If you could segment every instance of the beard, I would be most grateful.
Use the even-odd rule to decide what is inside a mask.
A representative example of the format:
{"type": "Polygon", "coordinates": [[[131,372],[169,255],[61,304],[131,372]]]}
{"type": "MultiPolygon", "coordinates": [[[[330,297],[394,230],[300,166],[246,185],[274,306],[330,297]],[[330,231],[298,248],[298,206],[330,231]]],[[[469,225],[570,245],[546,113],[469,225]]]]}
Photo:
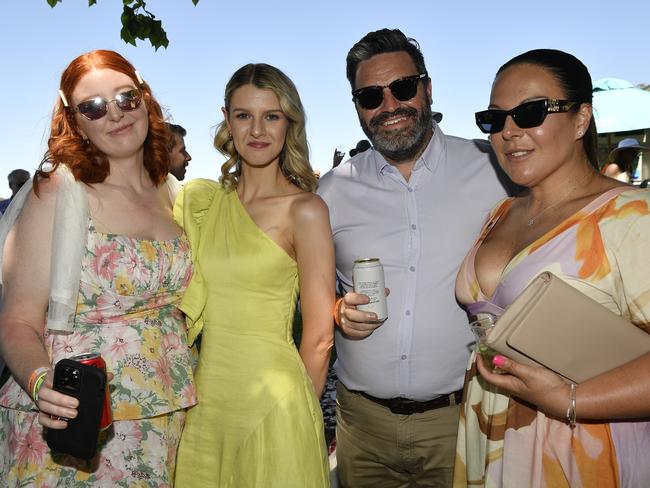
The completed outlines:
{"type": "Polygon", "coordinates": [[[375,149],[388,159],[397,163],[411,161],[423,151],[428,141],[429,132],[432,127],[432,113],[429,104],[424,104],[421,112],[412,107],[403,107],[389,113],[385,111],[374,117],[367,123],[359,116],[360,123],[363,130],[372,143],[375,149]],[[412,127],[404,130],[394,131],[387,130],[380,125],[390,118],[396,116],[401,116],[414,119],[415,123],[412,127]]]}

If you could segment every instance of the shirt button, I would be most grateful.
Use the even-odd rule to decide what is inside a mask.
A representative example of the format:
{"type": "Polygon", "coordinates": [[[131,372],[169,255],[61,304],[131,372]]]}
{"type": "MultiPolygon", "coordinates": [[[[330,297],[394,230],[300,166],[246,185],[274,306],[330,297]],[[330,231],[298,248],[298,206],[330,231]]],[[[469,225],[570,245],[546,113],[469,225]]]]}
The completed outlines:
{"type": "Polygon", "coordinates": [[[405,360],[407,359],[407,355],[401,355],[401,360],[405,360]]]}
{"type": "Polygon", "coordinates": [[[412,315],[411,314],[411,311],[410,310],[406,310],[405,314],[408,316],[412,315]]]}
{"type": "Polygon", "coordinates": [[[415,267],[414,266],[410,266],[409,269],[409,270],[413,272],[415,271],[415,267]]]}
{"type": "Polygon", "coordinates": [[[415,191],[414,190],[413,188],[409,187],[408,186],[408,191],[411,192],[415,191]]]}
{"type": "Polygon", "coordinates": [[[417,225],[416,224],[412,224],[411,227],[412,230],[416,230],[417,229],[417,225]]]}

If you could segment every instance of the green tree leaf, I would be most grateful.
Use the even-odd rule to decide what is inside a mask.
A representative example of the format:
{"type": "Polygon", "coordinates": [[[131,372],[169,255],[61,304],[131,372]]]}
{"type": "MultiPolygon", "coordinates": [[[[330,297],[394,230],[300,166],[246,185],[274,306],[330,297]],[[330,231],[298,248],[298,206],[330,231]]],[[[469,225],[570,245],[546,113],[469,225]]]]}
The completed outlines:
{"type": "MultiPolygon", "coordinates": [[[[148,39],[156,51],[161,47],[167,48],[169,44],[166,32],[162,25],[162,21],[156,19],[155,15],[146,9],[146,0],[123,0],[123,11],[121,15],[121,19],[122,27],[120,31],[120,36],[123,41],[136,47],[136,39],[144,40],[148,39]]],[[[63,0],[46,0],[49,6],[53,8],[63,0]]],[[[89,7],[96,4],[98,0],[88,0],[89,7]]],[[[199,0],[191,0],[194,6],[198,5],[199,0]]]]}

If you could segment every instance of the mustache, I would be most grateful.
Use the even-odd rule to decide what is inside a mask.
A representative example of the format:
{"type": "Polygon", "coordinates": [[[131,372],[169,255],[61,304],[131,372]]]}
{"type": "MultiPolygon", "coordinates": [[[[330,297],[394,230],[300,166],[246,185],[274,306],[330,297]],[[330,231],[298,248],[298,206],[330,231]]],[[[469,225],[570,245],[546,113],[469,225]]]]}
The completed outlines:
{"type": "Polygon", "coordinates": [[[417,118],[418,114],[417,110],[413,108],[407,107],[401,107],[392,112],[383,112],[372,118],[369,125],[373,126],[377,126],[381,124],[387,120],[393,117],[400,116],[408,117],[417,118]]]}

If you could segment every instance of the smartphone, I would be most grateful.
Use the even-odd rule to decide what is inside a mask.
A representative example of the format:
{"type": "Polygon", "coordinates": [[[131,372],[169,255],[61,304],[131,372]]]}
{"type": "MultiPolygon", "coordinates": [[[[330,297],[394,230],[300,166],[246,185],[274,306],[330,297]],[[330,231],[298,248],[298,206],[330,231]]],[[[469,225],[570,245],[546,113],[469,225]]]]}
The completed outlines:
{"type": "Polygon", "coordinates": [[[56,365],[54,370],[53,389],[59,392],[77,398],[79,402],[77,409],[78,414],[76,418],[67,420],[67,429],[47,429],[47,443],[52,451],[69,454],[84,459],[91,459],[96,454],[107,379],[104,370],[69,359],[62,359],[56,365]]]}

